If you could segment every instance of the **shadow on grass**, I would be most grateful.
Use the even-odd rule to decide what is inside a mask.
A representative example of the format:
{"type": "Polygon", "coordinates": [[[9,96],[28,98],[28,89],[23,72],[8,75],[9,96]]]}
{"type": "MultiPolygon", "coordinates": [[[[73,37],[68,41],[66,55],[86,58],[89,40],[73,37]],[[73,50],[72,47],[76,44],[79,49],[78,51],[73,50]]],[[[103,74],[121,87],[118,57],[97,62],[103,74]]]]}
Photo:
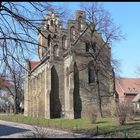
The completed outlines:
{"type": "Polygon", "coordinates": [[[108,123],[107,122],[107,121],[97,121],[96,124],[108,123]]]}
{"type": "Polygon", "coordinates": [[[140,122],[129,122],[125,124],[127,126],[131,126],[140,128],[140,122]]]}

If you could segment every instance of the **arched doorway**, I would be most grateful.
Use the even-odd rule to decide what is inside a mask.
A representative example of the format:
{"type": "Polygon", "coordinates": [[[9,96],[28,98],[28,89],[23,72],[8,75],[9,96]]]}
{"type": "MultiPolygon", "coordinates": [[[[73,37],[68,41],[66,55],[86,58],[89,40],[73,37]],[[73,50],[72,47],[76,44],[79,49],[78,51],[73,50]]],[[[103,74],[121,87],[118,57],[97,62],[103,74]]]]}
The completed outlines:
{"type": "Polygon", "coordinates": [[[50,102],[50,118],[60,118],[61,116],[61,103],[59,97],[59,79],[58,74],[54,66],[53,66],[51,70],[51,87],[50,102]]]}
{"type": "Polygon", "coordinates": [[[79,73],[76,63],[74,63],[74,86],[73,99],[74,113],[74,117],[75,119],[80,118],[81,118],[82,103],[81,100],[79,86],[79,73]]]}

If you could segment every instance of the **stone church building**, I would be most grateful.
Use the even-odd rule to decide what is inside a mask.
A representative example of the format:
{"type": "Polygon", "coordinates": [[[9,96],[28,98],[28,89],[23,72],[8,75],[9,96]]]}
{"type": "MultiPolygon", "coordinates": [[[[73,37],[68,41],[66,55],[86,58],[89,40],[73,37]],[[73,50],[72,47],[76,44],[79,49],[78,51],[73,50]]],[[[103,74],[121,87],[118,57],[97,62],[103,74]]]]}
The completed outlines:
{"type": "MultiPolygon", "coordinates": [[[[94,73],[95,67],[92,54],[96,53],[90,48],[90,31],[87,25],[85,12],[79,10],[75,12],[75,19],[67,21],[67,26],[68,27],[64,28],[60,19],[54,12],[50,12],[46,17],[40,28],[41,33],[39,33],[38,38],[39,43],[38,50],[38,54],[40,61],[33,61],[27,60],[27,66],[28,72],[26,72],[25,80],[24,111],[24,115],[28,116],[49,118],[60,118],[60,117],[72,119],[73,118],[80,118],[86,114],[87,106],[92,105],[96,106],[97,96],[96,92],[95,71],[94,73]]],[[[113,70],[111,64],[111,50],[109,44],[103,45],[104,41],[103,41],[101,33],[96,32],[92,40],[94,47],[95,47],[101,50],[99,54],[100,60],[105,64],[99,63],[98,65],[99,69],[98,78],[98,84],[100,92],[101,98],[101,105],[104,111],[107,108],[111,101],[114,97],[114,85],[113,70]]]]}

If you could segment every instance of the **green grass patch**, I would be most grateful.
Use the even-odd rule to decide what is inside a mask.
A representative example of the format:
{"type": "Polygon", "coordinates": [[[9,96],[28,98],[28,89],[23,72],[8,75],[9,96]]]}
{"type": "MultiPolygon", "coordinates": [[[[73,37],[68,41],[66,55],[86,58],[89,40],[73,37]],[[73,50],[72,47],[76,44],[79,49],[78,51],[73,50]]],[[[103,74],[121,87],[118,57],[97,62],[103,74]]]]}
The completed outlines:
{"type": "Polygon", "coordinates": [[[113,118],[109,118],[109,117],[97,119],[97,121],[95,124],[91,124],[89,120],[87,118],[75,119],[51,119],[39,118],[35,118],[19,114],[17,115],[0,115],[0,120],[4,120],[18,122],[28,124],[41,126],[46,127],[51,127],[61,129],[65,129],[76,132],[83,133],[90,135],[104,135],[108,136],[124,138],[125,137],[136,138],[140,138],[140,117],[135,117],[135,120],[130,122],[126,122],[126,124],[122,126],[118,125],[117,121],[113,118]]]}

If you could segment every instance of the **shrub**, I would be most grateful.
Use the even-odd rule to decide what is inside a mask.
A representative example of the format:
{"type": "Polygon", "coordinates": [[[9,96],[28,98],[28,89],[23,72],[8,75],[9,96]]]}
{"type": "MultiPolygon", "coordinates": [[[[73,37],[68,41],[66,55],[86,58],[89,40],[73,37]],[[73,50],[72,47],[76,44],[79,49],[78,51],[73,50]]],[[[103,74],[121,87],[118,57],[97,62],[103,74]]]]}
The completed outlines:
{"type": "Polygon", "coordinates": [[[48,134],[47,129],[42,128],[44,127],[39,127],[35,126],[32,128],[34,128],[32,134],[33,134],[33,138],[45,138],[49,137],[49,132],[48,134]]]}
{"type": "Polygon", "coordinates": [[[129,104],[131,105],[128,105],[127,110],[127,120],[129,121],[133,121],[134,119],[134,109],[133,105],[129,104]]]}
{"type": "Polygon", "coordinates": [[[126,121],[127,119],[127,121],[131,121],[134,120],[134,114],[135,114],[133,105],[131,103],[127,102],[122,102],[124,103],[117,104],[116,111],[116,116],[118,119],[120,125],[124,125],[126,121]]]}
{"type": "Polygon", "coordinates": [[[126,121],[127,113],[127,107],[125,103],[121,103],[117,105],[116,110],[116,115],[118,119],[120,125],[124,125],[126,121]]]}

